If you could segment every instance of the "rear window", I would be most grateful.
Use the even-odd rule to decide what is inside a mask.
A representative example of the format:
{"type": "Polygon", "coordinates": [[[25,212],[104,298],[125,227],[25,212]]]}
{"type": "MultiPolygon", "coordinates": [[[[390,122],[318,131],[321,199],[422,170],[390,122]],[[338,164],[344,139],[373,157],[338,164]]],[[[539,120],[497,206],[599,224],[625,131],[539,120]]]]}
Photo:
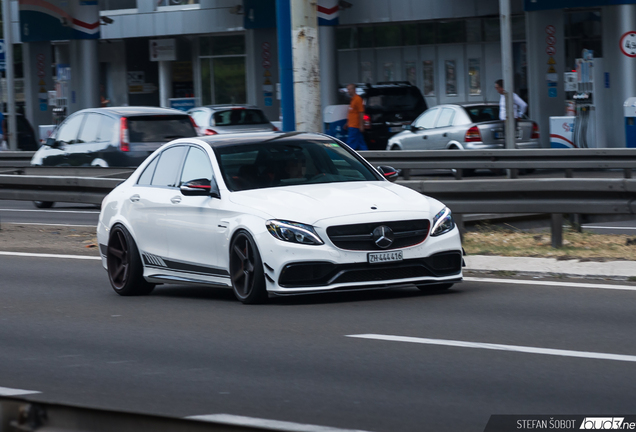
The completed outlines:
{"type": "Polygon", "coordinates": [[[197,136],[196,132],[188,115],[167,115],[165,116],[149,116],[129,117],[127,122],[128,126],[130,142],[140,143],[161,142],[166,142],[178,138],[193,137],[197,136]]]}
{"type": "Polygon", "coordinates": [[[491,106],[473,106],[469,107],[465,107],[465,109],[471,119],[473,123],[485,122],[486,121],[499,120],[499,107],[491,106]]]}
{"type": "Polygon", "coordinates": [[[395,88],[374,88],[367,91],[368,98],[366,102],[365,111],[371,111],[375,110],[380,111],[418,111],[418,113],[424,111],[426,106],[422,96],[417,89],[410,87],[399,87],[395,88]]]}
{"type": "Polygon", "coordinates": [[[252,109],[230,109],[230,110],[215,112],[213,118],[213,126],[224,126],[247,125],[267,124],[269,121],[262,112],[263,111],[252,109]]]}

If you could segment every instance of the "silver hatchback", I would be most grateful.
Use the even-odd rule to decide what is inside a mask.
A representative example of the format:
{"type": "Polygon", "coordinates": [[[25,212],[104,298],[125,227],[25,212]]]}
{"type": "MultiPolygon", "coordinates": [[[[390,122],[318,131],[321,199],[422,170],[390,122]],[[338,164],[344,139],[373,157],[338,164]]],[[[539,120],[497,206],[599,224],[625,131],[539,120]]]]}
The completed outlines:
{"type": "MultiPolygon", "coordinates": [[[[390,138],[387,145],[386,150],[432,150],[455,149],[497,149],[505,147],[505,131],[504,122],[499,119],[499,104],[446,104],[433,107],[421,114],[411,125],[405,126],[406,130],[390,138]]],[[[516,148],[524,149],[529,148],[539,148],[539,129],[536,123],[528,119],[519,119],[516,123],[516,148]]]]}
{"type": "Polygon", "coordinates": [[[188,111],[188,114],[192,117],[198,128],[199,135],[211,135],[231,133],[242,133],[272,131],[278,130],[267,118],[261,109],[255,106],[232,104],[230,105],[212,105],[197,107],[188,111]]]}

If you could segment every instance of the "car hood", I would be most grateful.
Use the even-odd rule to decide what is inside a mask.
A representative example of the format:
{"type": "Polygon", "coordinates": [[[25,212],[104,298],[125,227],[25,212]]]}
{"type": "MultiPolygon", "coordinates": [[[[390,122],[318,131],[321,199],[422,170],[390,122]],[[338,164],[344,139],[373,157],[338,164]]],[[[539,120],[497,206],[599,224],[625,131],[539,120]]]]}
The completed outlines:
{"type": "Polygon", "coordinates": [[[408,188],[387,182],[378,181],[374,182],[352,182],[291,186],[251,190],[232,193],[230,199],[233,203],[266,213],[272,218],[281,219],[304,223],[315,224],[320,220],[346,216],[366,214],[373,212],[383,213],[390,212],[406,213],[411,212],[430,212],[430,202],[428,198],[415,191],[408,188]]]}

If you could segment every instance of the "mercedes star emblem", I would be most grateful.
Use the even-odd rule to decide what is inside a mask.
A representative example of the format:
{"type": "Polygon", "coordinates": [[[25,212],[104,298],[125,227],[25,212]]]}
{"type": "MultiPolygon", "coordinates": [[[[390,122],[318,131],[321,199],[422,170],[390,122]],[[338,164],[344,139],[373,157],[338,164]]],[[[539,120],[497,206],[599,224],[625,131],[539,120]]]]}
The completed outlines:
{"type": "Polygon", "coordinates": [[[373,230],[373,239],[376,245],[381,249],[385,249],[391,246],[394,240],[394,234],[391,228],[387,226],[379,226],[373,230]]]}

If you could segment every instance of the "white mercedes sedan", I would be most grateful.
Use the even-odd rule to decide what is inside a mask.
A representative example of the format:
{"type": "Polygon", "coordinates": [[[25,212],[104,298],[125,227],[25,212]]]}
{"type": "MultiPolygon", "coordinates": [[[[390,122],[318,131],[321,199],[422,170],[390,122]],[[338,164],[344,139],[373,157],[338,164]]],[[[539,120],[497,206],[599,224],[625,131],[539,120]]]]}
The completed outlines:
{"type": "Polygon", "coordinates": [[[423,289],[447,289],[462,279],[463,258],[460,236],[449,209],[439,201],[393,183],[398,174],[390,167],[373,167],[345,144],[325,134],[266,132],[178,139],[164,145],[147,158],[129,178],[118,186],[103,200],[97,232],[102,261],[114,290],[121,295],[142,295],[150,293],[157,283],[194,284],[230,288],[242,303],[262,303],[272,295],[291,295],[317,292],[388,288],[409,285],[423,289]]]}

